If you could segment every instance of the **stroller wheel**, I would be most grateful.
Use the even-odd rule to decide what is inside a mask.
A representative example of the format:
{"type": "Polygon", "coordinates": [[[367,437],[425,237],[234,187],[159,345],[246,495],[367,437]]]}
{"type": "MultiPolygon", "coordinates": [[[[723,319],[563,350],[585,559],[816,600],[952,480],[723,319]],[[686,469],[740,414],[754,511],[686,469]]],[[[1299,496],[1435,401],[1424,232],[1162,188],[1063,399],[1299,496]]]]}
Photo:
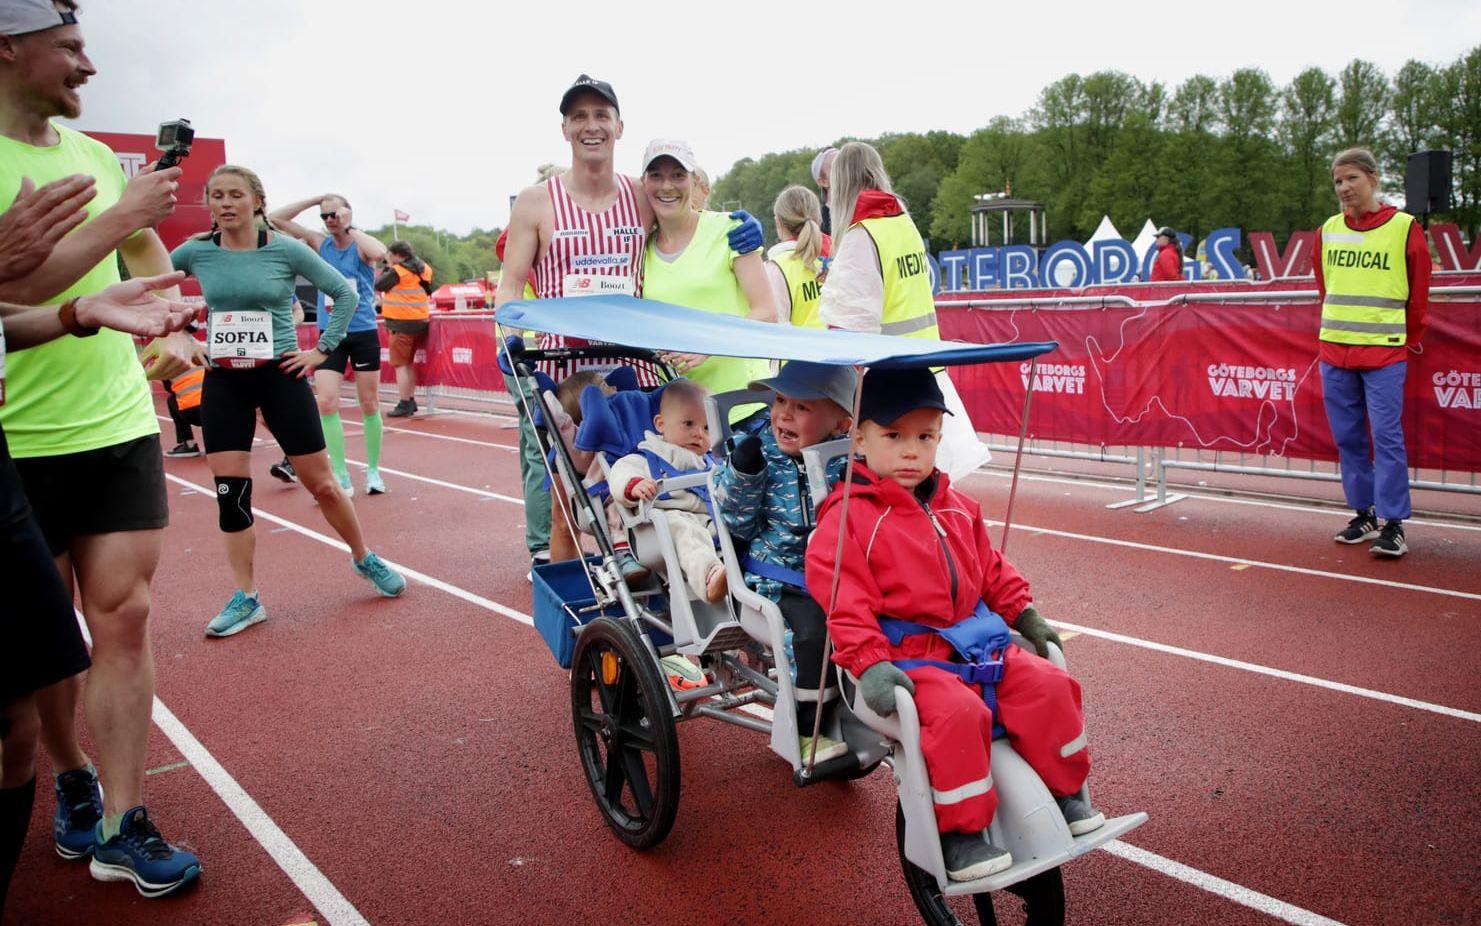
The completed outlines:
{"type": "Polygon", "coordinates": [[[573,722],[581,761],[592,795],[609,826],[620,839],[635,849],[648,849],[660,843],[672,828],[678,809],[680,782],[678,739],[673,717],[667,711],[666,681],[647,648],[626,623],[605,617],[594,620],[581,631],[573,658],[571,682],[573,722]]]}

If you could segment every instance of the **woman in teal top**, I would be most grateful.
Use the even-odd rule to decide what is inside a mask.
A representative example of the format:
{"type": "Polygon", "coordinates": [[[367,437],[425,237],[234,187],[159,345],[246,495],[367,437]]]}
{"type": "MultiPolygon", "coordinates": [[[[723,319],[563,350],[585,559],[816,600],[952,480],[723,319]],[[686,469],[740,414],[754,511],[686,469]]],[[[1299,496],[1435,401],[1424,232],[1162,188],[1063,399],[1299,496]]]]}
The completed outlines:
{"type": "Polygon", "coordinates": [[[237,588],[232,598],[206,629],[207,636],[229,636],[267,618],[253,577],[254,533],[252,529],[250,455],[258,411],[318,504],[325,518],[352,551],[352,566],[384,595],[395,596],[405,589],[405,580],[366,547],[354,507],[332,473],[313,393],[305,378],[343,338],[357,301],[347,280],[301,242],[275,232],[266,218],[264,190],[255,172],[225,164],[214,171],[205,188],[214,226],[210,233],[190,239],[171,252],[173,265],[198,279],[208,305],[207,352],[211,360],[202,391],[202,429],[208,463],[215,479],[220,524],[237,588]],[[313,348],[298,350],[292,312],[294,281],[300,274],[335,300],[335,312],[313,348]]]}
{"type": "MultiPolygon", "coordinates": [[[[693,211],[692,207],[694,155],[685,141],[657,140],[650,143],[644,158],[643,187],[656,218],[656,230],[649,237],[643,262],[643,297],[715,313],[775,322],[776,311],[759,249],[743,255],[731,250],[727,236],[737,222],[722,213],[693,211]]],[[[670,353],[664,357],[681,373],[714,393],[746,389],[751,382],[771,375],[766,360],[670,353]]],[[[732,425],[754,413],[761,406],[747,405],[731,410],[732,425]]]]}

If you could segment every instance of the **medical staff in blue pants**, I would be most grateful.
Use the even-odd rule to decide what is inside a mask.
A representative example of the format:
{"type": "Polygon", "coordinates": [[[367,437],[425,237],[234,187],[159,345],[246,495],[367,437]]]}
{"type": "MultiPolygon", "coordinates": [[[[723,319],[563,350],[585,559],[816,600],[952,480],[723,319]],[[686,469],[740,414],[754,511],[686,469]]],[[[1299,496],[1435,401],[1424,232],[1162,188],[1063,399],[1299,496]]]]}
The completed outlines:
{"type": "Polygon", "coordinates": [[[1408,551],[1402,522],[1411,515],[1407,457],[1402,421],[1408,355],[1419,348],[1428,296],[1430,263],[1425,234],[1413,217],[1379,201],[1379,170],[1372,153],[1356,147],[1342,152],[1333,161],[1333,182],[1344,211],[1326,221],[1319,232],[1315,273],[1322,304],[1319,354],[1326,411],[1338,451],[1345,496],[1356,515],[1334,538],[1338,543],[1355,544],[1372,540],[1371,553],[1397,559],[1408,551]]]}

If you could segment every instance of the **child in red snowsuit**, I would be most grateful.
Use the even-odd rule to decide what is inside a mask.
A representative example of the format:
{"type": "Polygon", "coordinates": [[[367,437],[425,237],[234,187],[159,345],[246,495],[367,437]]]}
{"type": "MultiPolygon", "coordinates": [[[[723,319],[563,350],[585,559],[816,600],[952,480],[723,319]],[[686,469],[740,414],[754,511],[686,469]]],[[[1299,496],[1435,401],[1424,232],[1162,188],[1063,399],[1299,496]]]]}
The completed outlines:
{"type": "Polygon", "coordinates": [[[872,370],[864,378],[855,448],[864,461],[854,466],[841,560],[837,560],[844,484],[836,487],[818,511],[818,525],[809,543],[805,572],[809,591],[827,611],[836,664],[859,678],[860,695],[877,714],[893,714],[896,685],[913,693],[948,875],[958,882],[985,877],[1013,864],[1007,849],[990,845],[984,836],[998,804],[989,769],[993,723],[1001,724],[1016,751],[1032,766],[1057,799],[1073,834],[1091,831],[1105,822],[1080,793],[1090,770],[1078,682],[1045,659],[1009,644],[1002,649],[1003,676],[996,686],[997,717],[984,700],[981,686],[969,683],[951,667],[919,662],[964,663],[955,646],[933,629],[993,626],[989,608],[1043,652],[1059,638],[1032,606],[1028,583],[990,543],[977,502],[952,488],[934,464],[945,404],[930,370],[872,370]],[[829,603],[837,572],[836,599],[829,603]]]}

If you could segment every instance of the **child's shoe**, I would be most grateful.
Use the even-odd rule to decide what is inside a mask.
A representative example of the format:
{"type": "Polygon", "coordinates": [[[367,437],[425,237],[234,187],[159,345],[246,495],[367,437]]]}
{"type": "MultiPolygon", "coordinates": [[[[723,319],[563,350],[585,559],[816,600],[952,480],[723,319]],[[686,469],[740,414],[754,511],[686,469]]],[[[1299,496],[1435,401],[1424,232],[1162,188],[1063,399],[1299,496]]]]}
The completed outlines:
{"type": "Polygon", "coordinates": [[[848,747],[846,743],[834,740],[820,733],[816,738],[816,756],[813,758],[813,737],[809,735],[803,735],[799,736],[801,761],[805,764],[811,761],[819,764],[845,755],[848,751],[848,747]]]}
{"type": "Polygon", "coordinates": [[[617,555],[617,563],[621,577],[629,588],[639,588],[651,578],[651,571],[640,563],[630,552],[621,549],[617,555]]]}
{"type": "Polygon", "coordinates": [[[987,877],[1007,869],[1013,864],[1012,856],[1007,849],[996,847],[987,841],[985,832],[962,833],[952,832],[941,834],[941,844],[945,869],[949,879],[958,882],[971,881],[987,877]]]}
{"type": "Polygon", "coordinates": [[[670,688],[680,692],[701,688],[708,682],[707,677],[701,669],[688,659],[680,655],[672,655],[661,658],[661,662],[670,688]]]}
{"type": "Polygon", "coordinates": [[[1062,812],[1072,836],[1079,836],[1093,831],[1105,824],[1104,814],[1093,808],[1081,791],[1055,800],[1062,812]]]}

